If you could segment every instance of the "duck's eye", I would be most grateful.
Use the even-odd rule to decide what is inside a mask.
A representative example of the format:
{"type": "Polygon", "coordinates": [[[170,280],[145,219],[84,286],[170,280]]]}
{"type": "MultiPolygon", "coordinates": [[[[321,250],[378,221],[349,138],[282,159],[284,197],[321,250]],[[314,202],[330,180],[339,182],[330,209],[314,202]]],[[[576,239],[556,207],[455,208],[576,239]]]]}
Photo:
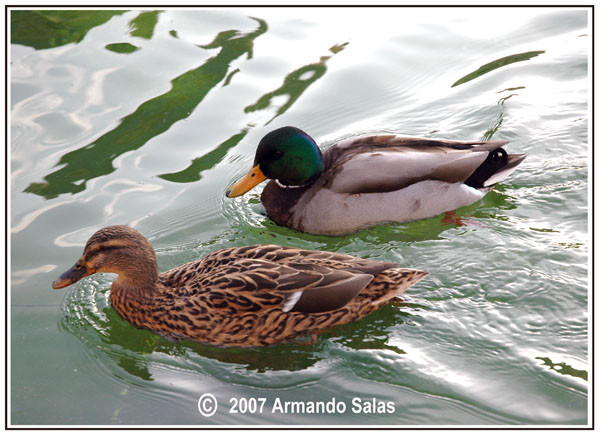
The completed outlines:
{"type": "Polygon", "coordinates": [[[284,154],[284,152],[280,150],[276,150],[273,154],[273,155],[275,158],[279,158],[283,156],[284,154]]]}

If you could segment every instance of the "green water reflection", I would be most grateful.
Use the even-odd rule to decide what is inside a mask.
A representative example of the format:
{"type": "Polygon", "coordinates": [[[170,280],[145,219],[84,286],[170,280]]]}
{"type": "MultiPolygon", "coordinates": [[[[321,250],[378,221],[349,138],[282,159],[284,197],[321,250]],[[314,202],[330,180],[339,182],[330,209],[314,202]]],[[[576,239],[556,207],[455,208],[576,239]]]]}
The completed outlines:
{"type": "Polygon", "coordinates": [[[130,35],[147,39],[151,39],[153,35],[155,27],[158,22],[158,16],[161,12],[159,11],[142,12],[135,18],[130,21],[131,30],[130,35]]]}
{"type": "MultiPolygon", "coordinates": [[[[517,96],[518,94],[512,93],[507,96],[500,98],[497,104],[501,107],[500,113],[495,121],[492,126],[487,129],[482,138],[482,140],[491,140],[495,133],[499,130],[502,125],[504,121],[504,113],[505,109],[504,105],[506,101],[514,96],[517,96]]],[[[521,89],[525,87],[520,86],[515,88],[510,89],[521,89]]],[[[499,92],[504,92],[503,90],[499,92]]]]}
{"type": "Polygon", "coordinates": [[[245,34],[235,30],[220,32],[211,43],[200,48],[207,49],[221,49],[217,55],[209,59],[200,67],[187,72],[172,80],[171,90],[166,93],[145,102],[133,113],[125,117],[117,127],[105,134],[89,145],[63,155],[57,164],[62,167],[45,177],[45,183],[31,183],[24,191],[43,196],[47,199],[54,198],[63,193],[76,193],[85,190],[86,182],[94,178],[112,173],[115,169],[111,162],[123,153],[140,148],[151,139],[165,132],[176,122],[188,117],[209,92],[226,77],[231,62],[245,54],[249,60],[252,56],[254,39],[267,32],[267,25],[263,20],[255,19],[259,24],[255,31],[245,34]]]}
{"type": "MultiPolygon", "coordinates": [[[[38,50],[56,47],[68,44],[81,42],[90,30],[105,23],[115,16],[129,12],[124,10],[14,10],[11,13],[11,42],[32,47],[38,50]]],[[[129,22],[131,36],[150,39],[153,35],[160,11],[141,12],[129,22]]]]}
{"type": "Polygon", "coordinates": [[[567,375],[580,378],[586,381],[588,380],[588,374],[586,370],[580,370],[576,369],[569,365],[565,363],[557,363],[553,362],[550,358],[546,357],[536,357],[536,359],[541,360],[544,366],[548,367],[552,370],[560,374],[567,375]]]}
{"type": "Polygon", "coordinates": [[[503,67],[516,62],[526,61],[545,52],[543,49],[538,51],[532,51],[508,56],[498,59],[483,65],[473,72],[468,74],[455,82],[451,87],[454,87],[472,80],[492,71],[498,68],[503,67]]]}
{"type": "Polygon", "coordinates": [[[167,173],[159,175],[159,177],[169,181],[181,183],[194,182],[201,179],[201,173],[204,171],[212,168],[222,160],[230,149],[237,145],[246,135],[249,129],[245,129],[234,135],[223,142],[215,149],[200,157],[194,159],[186,169],[175,173],[167,173]]]}
{"type": "MultiPolygon", "coordinates": [[[[199,47],[206,50],[220,48],[220,53],[208,60],[200,67],[173,79],[171,91],[145,102],[133,113],[125,117],[117,127],[86,146],[63,155],[57,165],[61,168],[44,177],[44,183],[31,183],[24,191],[50,199],[65,193],[77,193],[85,190],[87,181],[111,173],[115,170],[112,163],[115,158],[126,152],[138,149],[151,139],[167,131],[174,123],[188,117],[210,91],[220,83],[227,86],[240,68],[229,71],[230,63],[245,54],[248,60],[252,58],[254,40],[268,30],[265,20],[253,18],[258,24],[257,30],[245,34],[237,30],[221,31],[211,43],[199,47]]],[[[280,87],[264,95],[255,103],[243,110],[247,113],[269,108],[273,99],[280,96],[287,96],[287,100],[267,123],[286,112],[309,87],[326,73],[326,62],[333,56],[343,50],[347,43],[335,45],[329,49],[330,54],[320,57],[319,62],[306,65],[289,73],[280,87]]],[[[248,132],[246,128],[232,136],[206,155],[194,159],[188,167],[178,172],[159,175],[163,179],[174,182],[195,182],[201,178],[200,173],[217,165],[230,149],[239,143],[248,132]]],[[[130,22],[132,36],[151,38],[158,19],[159,11],[141,13],[130,22]]],[[[132,53],[140,48],[128,43],[107,44],[106,49],[119,53],[132,53]]]]}
{"type": "Polygon", "coordinates": [[[308,87],[325,74],[327,69],[325,64],[332,56],[342,51],[348,43],[344,43],[335,45],[329,49],[332,55],[322,56],[319,62],[304,66],[290,73],[285,77],[284,82],[279,88],[262,96],[257,102],[248,106],[243,110],[247,113],[264,109],[270,106],[272,99],[281,96],[288,96],[287,102],[279,108],[274,116],[264,125],[267,125],[277,117],[286,112],[308,87]]]}
{"type": "Polygon", "coordinates": [[[56,47],[71,43],[79,43],[92,28],[102,25],[114,16],[124,14],[127,10],[13,10],[10,15],[11,23],[11,43],[33,47],[38,50],[56,47]]]}
{"type": "Polygon", "coordinates": [[[137,51],[141,47],[138,47],[132,44],[128,43],[112,43],[114,44],[109,44],[105,46],[106,49],[110,51],[117,52],[115,53],[128,54],[137,51]]]}

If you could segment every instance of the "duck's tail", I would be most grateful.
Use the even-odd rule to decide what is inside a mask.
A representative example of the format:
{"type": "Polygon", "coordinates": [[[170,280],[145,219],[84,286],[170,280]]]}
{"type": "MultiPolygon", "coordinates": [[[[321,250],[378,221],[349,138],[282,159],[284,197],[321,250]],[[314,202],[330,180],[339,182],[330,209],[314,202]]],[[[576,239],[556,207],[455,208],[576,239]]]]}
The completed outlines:
{"type": "Polygon", "coordinates": [[[376,299],[371,302],[375,305],[378,305],[387,302],[391,299],[398,296],[406,291],[410,287],[418,282],[427,276],[429,272],[415,269],[397,268],[391,268],[393,269],[388,269],[376,276],[371,285],[379,287],[382,289],[382,294],[376,299]]]}
{"type": "Polygon", "coordinates": [[[502,148],[497,148],[489,153],[486,159],[473,173],[464,183],[474,188],[479,189],[492,186],[508,177],[527,156],[527,154],[509,154],[502,148]]]}

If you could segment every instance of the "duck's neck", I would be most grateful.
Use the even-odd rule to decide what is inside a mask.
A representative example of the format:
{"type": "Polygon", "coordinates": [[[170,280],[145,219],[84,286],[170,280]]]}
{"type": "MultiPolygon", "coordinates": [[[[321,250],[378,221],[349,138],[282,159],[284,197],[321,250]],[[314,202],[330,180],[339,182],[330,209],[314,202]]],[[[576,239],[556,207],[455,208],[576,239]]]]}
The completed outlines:
{"type": "Polygon", "coordinates": [[[131,298],[143,298],[150,297],[157,292],[157,290],[159,283],[157,274],[153,275],[140,277],[132,277],[132,278],[120,275],[113,281],[113,285],[129,293],[131,298]]]}
{"type": "Polygon", "coordinates": [[[150,279],[134,280],[124,279],[120,276],[112,283],[110,298],[113,307],[121,317],[138,327],[146,327],[149,318],[152,314],[153,308],[156,304],[156,297],[159,293],[158,289],[159,285],[158,279],[154,281],[150,279]]]}
{"type": "Polygon", "coordinates": [[[159,291],[159,282],[158,273],[154,256],[146,261],[139,261],[128,263],[129,267],[121,265],[118,275],[113,282],[111,289],[111,303],[117,312],[124,318],[138,326],[143,326],[143,318],[147,316],[150,308],[159,291]]]}
{"type": "Polygon", "coordinates": [[[115,271],[118,275],[114,282],[119,286],[127,289],[133,293],[139,294],[151,293],[155,290],[159,280],[155,254],[152,252],[153,255],[140,256],[134,260],[121,263],[115,271]]]}

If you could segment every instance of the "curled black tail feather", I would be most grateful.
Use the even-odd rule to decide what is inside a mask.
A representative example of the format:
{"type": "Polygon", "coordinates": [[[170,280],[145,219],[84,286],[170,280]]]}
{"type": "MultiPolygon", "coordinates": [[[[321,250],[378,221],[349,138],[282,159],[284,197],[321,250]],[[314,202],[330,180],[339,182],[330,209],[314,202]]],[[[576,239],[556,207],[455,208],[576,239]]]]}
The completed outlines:
{"type": "Polygon", "coordinates": [[[474,188],[483,188],[487,180],[507,165],[509,160],[509,157],[506,151],[502,148],[497,148],[489,153],[488,157],[486,159],[473,173],[464,183],[474,188]]]}

